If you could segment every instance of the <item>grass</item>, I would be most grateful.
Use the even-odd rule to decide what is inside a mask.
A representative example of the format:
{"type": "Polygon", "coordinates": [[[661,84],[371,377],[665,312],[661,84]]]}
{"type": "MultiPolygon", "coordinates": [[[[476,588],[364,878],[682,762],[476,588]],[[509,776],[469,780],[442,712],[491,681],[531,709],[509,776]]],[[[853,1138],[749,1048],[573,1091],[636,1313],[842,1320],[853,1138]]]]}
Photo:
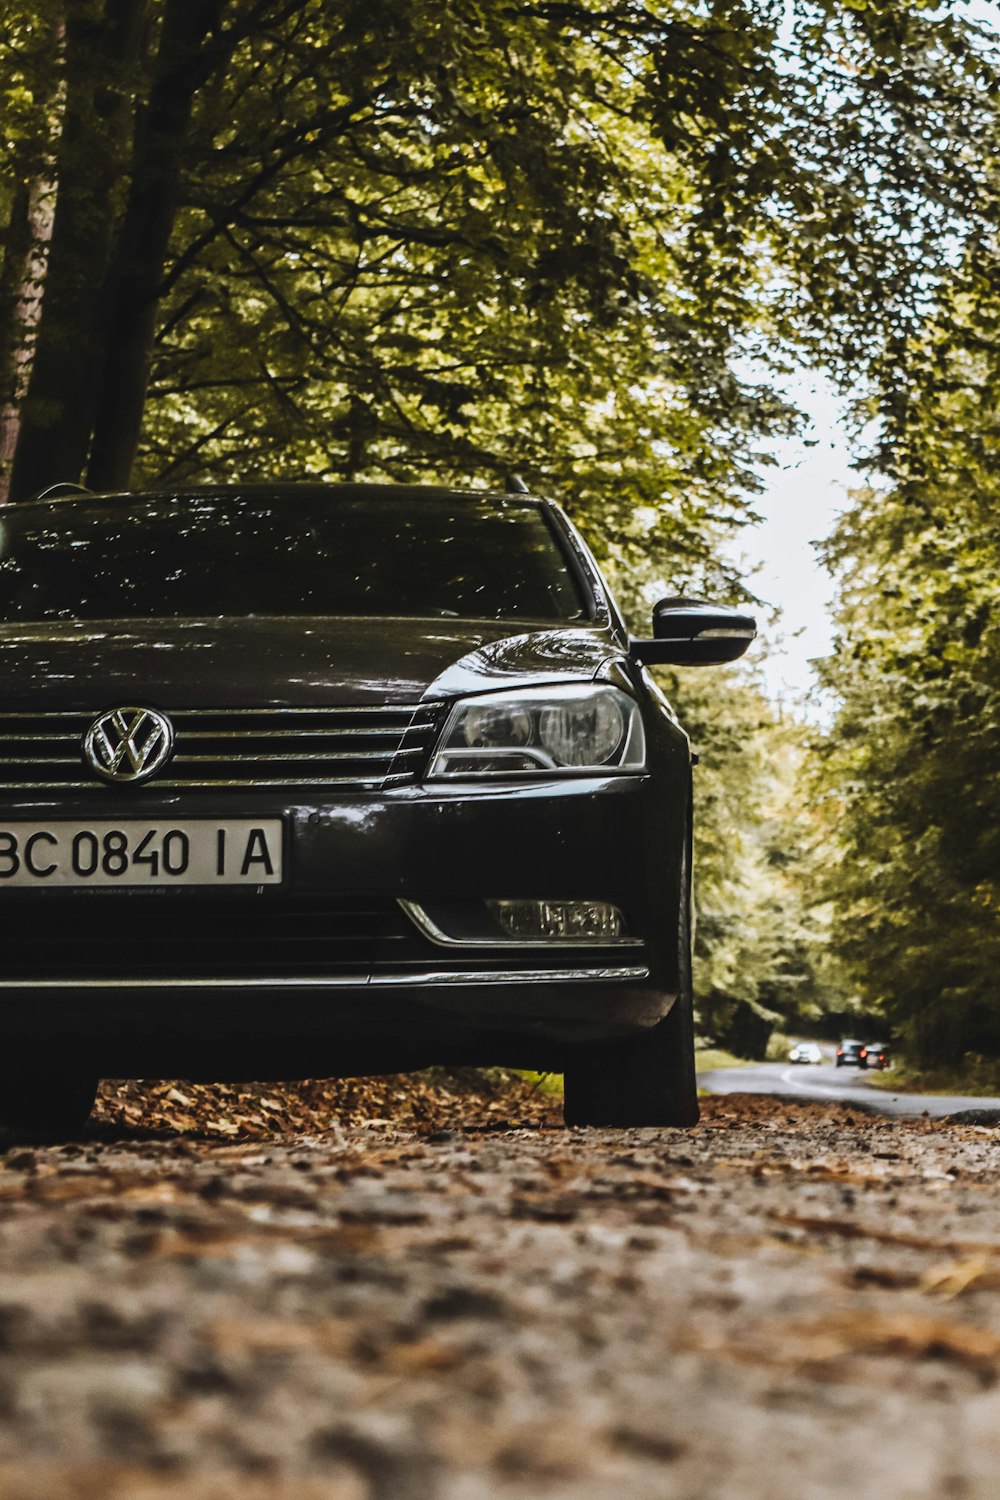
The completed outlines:
{"type": "Polygon", "coordinates": [[[564,1093],[564,1082],[562,1074],[551,1072],[540,1072],[518,1069],[513,1071],[526,1082],[532,1085],[538,1093],[556,1098],[562,1098],[564,1093]]]}
{"type": "Polygon", "coordinates": [[[750,1060],[738,1057],[724,1049],[713,1047],[696,1047],[696,1067],[699,1072],[725,1068],[736,1068],[750,1065],[750,1060]]]}
{"type": "MultiPolygon", "coordinates": [[[[696,1066],[699,1072],[716,1069],[748,1066],[748,1060],[737,1057],[723,1049],[712,1047],[698,1048],[696,1050],[696,1066]]],[[[514,1070],[518,1076],[531,1085],[538,1093],[555,1098],[562,1099],[564,1092],[563,1075],[559,1073],[524,1070],[514,1070]]]]}
{"type": "Polygon", "coordinates": [[[996,1062],[978,1057],[970,1057],[960,1066],[923,1069],[898,1061],[887,1071],[867,1070],[864,1076],[873,1086],[894,1092],[939,1095],[994,1097],[1000,1096],[1000,1067],[996,1062]]]}

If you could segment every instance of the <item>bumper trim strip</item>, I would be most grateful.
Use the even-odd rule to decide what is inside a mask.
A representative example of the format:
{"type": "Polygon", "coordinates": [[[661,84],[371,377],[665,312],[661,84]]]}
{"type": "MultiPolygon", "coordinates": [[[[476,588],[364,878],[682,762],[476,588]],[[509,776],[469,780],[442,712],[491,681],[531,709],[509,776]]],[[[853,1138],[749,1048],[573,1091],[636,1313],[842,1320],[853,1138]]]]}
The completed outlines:
{"type": "Polygon", "coordinates": [[[466,985],[533,984],[612,982],[633,982],[649,979],[649,969],[644,966],[605,966],[589,968],[411,972],[390,971],[361,976],[298,976],[197,977],[179,976],[158,978],[142,977],[45,978],[39,979],[0,979],[0,990],[157,989],[252,989],[422,988],[466,985]]]}

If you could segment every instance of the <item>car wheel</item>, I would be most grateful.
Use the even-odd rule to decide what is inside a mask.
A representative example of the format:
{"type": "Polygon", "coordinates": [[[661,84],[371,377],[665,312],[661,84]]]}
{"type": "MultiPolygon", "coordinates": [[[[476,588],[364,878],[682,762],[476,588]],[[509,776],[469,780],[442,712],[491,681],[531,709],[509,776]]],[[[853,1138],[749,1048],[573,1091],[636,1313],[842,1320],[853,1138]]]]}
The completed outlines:
{"type": "Polygon", "coordinates": [[[74,1136],[81,1132],[91,1112],[100,1080],[93,1074],[35,1067],[0,1072],[0,1128],[21,1132],[38,1132],[46,1136],[74,1136]]]}
{"type": "Polygon", "coordinates": [[[634,1127],[651,1126],[695,1126],[700,1116],[696,1080],[691,972],[690,899],[685,858],[681,881],[682,895],[678,937],[678,995],[668,1015],[641,1035],[580,1054],[566,1064],[564,1078],[564,1118],[567,1125],[634,1127]]]}

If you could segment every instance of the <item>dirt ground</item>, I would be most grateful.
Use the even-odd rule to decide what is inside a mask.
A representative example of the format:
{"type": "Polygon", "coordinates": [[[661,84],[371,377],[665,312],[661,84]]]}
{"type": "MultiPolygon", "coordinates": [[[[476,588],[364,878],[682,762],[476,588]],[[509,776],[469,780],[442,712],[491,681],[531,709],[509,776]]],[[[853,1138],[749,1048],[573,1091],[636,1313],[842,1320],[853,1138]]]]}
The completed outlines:
{"type": "Polygon", "coordinates": [[[181,1084],[107,1088],[88,1137],[65,1145],[9,1144],[0,1160],[0,1500],[549,1500],[917,1500],[996,1500],[1000,1493],[1000,1160],[995,1127],[921,1121],[893,1123],[833,1106],[796,1106],[739,1094],[708,1101],[696,1130],[564,1131],[553,1103],[525,1085],[469,1075],[360,1085],[200,1090],[181,1084]]]}

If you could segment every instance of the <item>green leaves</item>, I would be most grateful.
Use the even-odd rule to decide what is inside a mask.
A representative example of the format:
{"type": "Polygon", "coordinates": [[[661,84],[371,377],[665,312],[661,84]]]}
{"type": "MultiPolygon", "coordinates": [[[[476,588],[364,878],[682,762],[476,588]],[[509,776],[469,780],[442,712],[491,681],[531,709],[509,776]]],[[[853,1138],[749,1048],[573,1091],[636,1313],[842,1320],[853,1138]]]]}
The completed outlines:
{"type": "MultiPolygon", "coordinates": [[[[120,359],[121,329],[131,330],[129,403],[150,371],[137,479],[190,478],[283,472],[500,482],[511,469],[565,499],[607,557],[643,559],[632,513],[655,509],[660,550],[709,564],[716,527],[742,522],[771,438],[795,419],[768,382],[802,348],[850,378],[905,335],[961,236],[993,223],[968,144],[981,124],[990,62],[975,34],[948,10],[913,14],[912,7],[742,3],[486,5],[476,0],[403,0],[384,8],[359,0],[232,0],[180,68],[196,84],[192,121],[170,121],[184,186],[165,253],[149,221],[166,211],[162,193],[143,205],[149,100],[171,89],[159,43],[170,0],[148,0],[148,30],[126,77],[130,117],[114,135],[122,159],[111,202],[110,249],[85,278],[103,312],[75,331],[72,347],[87,350],[98,432],[112,432],[124,396],[96,377],[120,359]],[[131,246],[156,244],[161,274],[139,295],[130,268],[131,246]]],[[[41,55],[28,16],[15,9],[9,35],[0,41],[0,84],[18,98],[41,55]]],[[[63,151],[59,194],[66,203],[87,199],[89,163],[63,151]]],[[[77,451],[46,430],[26,479],[44,483],[45,455],[77,451]]],[[[72,248],[55,247],[47,265],[54,309],[59,298],[72,248]]],[[[46,408],[80,413],[83,401],[60,397],[48,365],[46,408]]],[[[72,74],[78,40],[46,54],[72,74]]],[[[50,345],[44,311],[37,348],[50,345]]]]}
{"type": "Polygon", "coordinates": [[[834,933],[860,987],[884,1005],[921,1060],[957,1062],[967,1050],[1000,1057],[1000,1010],[995,993],[1000,955],[1000,798],[996,770],[1000,755],[1000,623],[996,611],[996,581],[1000,573],[998,454],[1000,446],[1000,357],[995,339],[998,277],[984,273],[983,251],[979,250],[954,275],[938,312],[910,353],[911,381],[890,411],[882,462],[893,478],[892,490],[859,494],[828,549],[841,581],[838,648],[825,673],[842,704],[825,752],[823,783],[841,790],[835,838],[844,853],[829,882],[839,908],[834,933]]]}

